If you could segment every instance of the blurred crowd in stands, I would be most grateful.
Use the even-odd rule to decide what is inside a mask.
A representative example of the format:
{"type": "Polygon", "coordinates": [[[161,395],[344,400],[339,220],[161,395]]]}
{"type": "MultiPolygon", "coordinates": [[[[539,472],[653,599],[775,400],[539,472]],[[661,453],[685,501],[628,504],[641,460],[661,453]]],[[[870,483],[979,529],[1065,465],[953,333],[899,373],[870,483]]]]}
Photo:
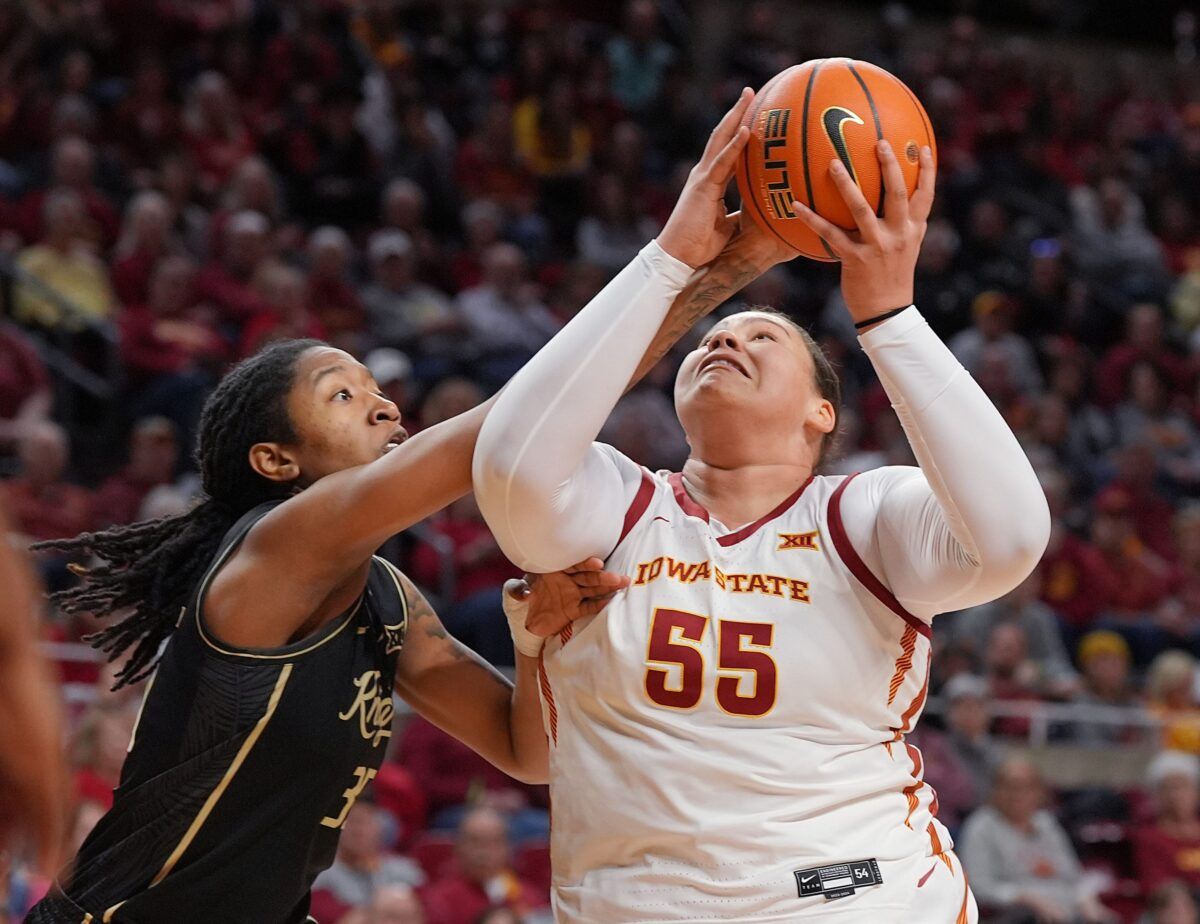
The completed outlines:
{"type": "MultiPolygon", "coordinates": [[[[1028,38],[998,36],[967,15],[924,23],[895,3],[861,30],[770,2],[723,5],[727,29],[700,33],[691,4],[356,0],[28,0],[0,7],[0,495],[29,541],[185,510],[196,489],[190,452],[203,399],[227,366],[275,337],[318,336],[361,356],[415,431],[470,408],[492,393],[658,231],[715,119],[739,90],[809,57],[850,54],[894,70],[924,100],[939,139],[939,194],[918,267],[917,305],[1008,419],[1036,466],[1054,511],[1053,538],[1039,571],[1000,602],[939,618],[931,691],[941,710],[913,736],[988,920],[1196,922],[1200,879],[1200,85],[1193,21],[1178,19],[1159,50],[1134,59],[1109,46],[1040,47],[1028,38]],[[1085,749],[1099,761],[1126,750],[1154,757],[1133,786],[1047,787],[1038,763],[1012,752],[1033,739],[1047,747],[1085,749]]],[[[313,913],[325,924],[494,924],[548,920],[547,792],[513,783],[422,719],[398,720],[393,756],[348,819],[337,864],[319,880],[313,913]]],[[[800,260],[767,273],[730,306],[771,303],[809,325],[840,367],[847,396],[834,472],[914,462],[901,429],[856,342],[830,267],[800,260]]],[[[498,589],[513,573],[468,497],[391,543],[387,552],[427,589],[453,632],[497,665],[513,662],[498,589]]],[[[63,683],[95,692],[73,710],[74,843],[110,804],[140,692],[109,693],[112,667],[64,658],[63,683]]],[[[650,468],[678,468],[688,451],[671,406],[672,358],[620,403],[602,437],[650,468]]],[[[0,857],[0,920],[16,920],[42,884],[0,857]]],[[[47,612],[46,639],[74,642],[94,626],[47,612]]],[[[50,588],[72,580],[61,559],[38,560],[50,588]]]]}

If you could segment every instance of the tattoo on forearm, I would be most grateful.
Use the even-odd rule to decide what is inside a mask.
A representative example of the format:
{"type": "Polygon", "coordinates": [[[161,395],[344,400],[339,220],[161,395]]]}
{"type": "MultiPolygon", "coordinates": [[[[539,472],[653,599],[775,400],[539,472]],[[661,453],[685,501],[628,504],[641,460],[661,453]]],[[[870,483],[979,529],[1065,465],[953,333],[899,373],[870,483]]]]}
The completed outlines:
{"type": "Polygon", "coordinates": [[[703,270],[676,298],[630,383],[630,388],[652,369],[692,327],[697,321],[727,300],[764,272],[765,268],[727,250],[723,255],[703,270]]]}
{"type": "Polygon", "coordinates": [[[427,637],[449,642],[454,656],[457,660],[465,660],[470,656],[456,644],[425,597],[407,577],[402,575],[408,610],[408,621],[407,632],[420,631],[427,637]]]}

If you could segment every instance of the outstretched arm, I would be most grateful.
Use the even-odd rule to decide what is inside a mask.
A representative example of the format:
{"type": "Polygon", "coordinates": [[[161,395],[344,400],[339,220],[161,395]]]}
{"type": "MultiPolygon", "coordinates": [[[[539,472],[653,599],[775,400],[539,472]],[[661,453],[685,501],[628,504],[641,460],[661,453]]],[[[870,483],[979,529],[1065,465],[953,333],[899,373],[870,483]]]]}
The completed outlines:
{"type": "MultiPolygon", "coordinates": [[[[409,607],[409,621],[396,669],[396,690],[416,711],[512,777],[527,783],[545,783],[548,772],[548,752],[538,690],[538,658],[521,652],[518,642],[514,684],[451,636],[419,590],[405,577],[404,587],[409,607]]],[[[542,627],[560,627],[577,618],[596,614],[627,579],[603,571],[599,559],[590,559],[563,573],[544,575],[527,585],[512,581],[505,591],[504,608],[509,615],[542,627]]]]}
{"type": "Polygon", "coordinates": [[[475,486],[481,509],[507,556],[529,571],[553,571],[585,556],[607,557],[618,540],[628,502],[637,484],[636,468],[613,452],[592,443],[631,379],[644,374],[695,321],[774,264],[795,255],[770,243],[756,228],[740,228],[738,217],[724,214],[723,194],[749,132],[739,124],[752,98],[747,90],[715,129],[663,232],[509,383],[481,430],[474,463],[475,486]]]}
{"type": "Polygon", "coordinates": [[[826,240],[842,262],[842,290],[851,315],[864,331],[859,337],[905,429],[921,469],[889,468],[866,474],[847,489],[842,512],[847,535],[857,552],[906,608],[922,618],[994,599],[1016,586],[1034,568],[1049,538],[1049,511],[1038,480],[1011,430],[988,398],[912,306],[874,325],[872,319],[912,302],[914,267],[932,203],[935,173],[931,150],[923,150],[918,187],[910,204],[900,169],[891,148],[881,141],[878,152],[888,191],[884,215],[878,218],[838,160],[829,168],[858,225],[857,232],[844,232],[797,203],[799,217],[826,240]]]}

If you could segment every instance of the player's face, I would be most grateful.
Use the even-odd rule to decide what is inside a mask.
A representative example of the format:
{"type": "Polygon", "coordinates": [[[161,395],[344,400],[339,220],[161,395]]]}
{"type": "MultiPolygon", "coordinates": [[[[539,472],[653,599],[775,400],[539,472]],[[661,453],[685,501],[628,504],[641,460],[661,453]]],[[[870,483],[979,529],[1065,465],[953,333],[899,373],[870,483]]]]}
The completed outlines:
{"type": "Polygon", "coordinates": [[[832,408],[817,390],[812,357],[802,337],[784,320],[759,312],[744,312],[719,321],[705,336],[698,347],[686,357],[678,373],[675,389],[676,408],[685,431],[692,432],[689,421],[698,415],[752,410],[767,412],[796,424],[805,424],[822,407],[829,407],[829,430],[832,426],[832,408]]]}
{"type": "Polygon", "coordinates": [[[288,398],[289,415],[298,438],[296,445],[258,444],[252,452],[252,459],[261,446],[276,453],[266,461],[283,474],[282,480],[294,480],[303,487],[329,474],[377,460],[407,438],[407,433],[400,425],[400,413],[396,405],[384,396],[365,366],[343,351],[323,346],[307,350],[297,360],[293,385],[288,398]]]}

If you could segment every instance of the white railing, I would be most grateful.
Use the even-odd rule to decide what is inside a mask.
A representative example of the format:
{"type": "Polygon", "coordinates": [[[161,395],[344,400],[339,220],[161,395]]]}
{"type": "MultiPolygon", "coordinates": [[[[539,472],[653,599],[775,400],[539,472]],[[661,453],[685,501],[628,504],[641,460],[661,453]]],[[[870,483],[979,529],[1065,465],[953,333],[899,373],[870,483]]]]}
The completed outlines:
{"type": "MultiPolygon", "coordinates": [[[[992,718],[1024,720],[1028,722],[1028,733],[1020,738],[1005,736],[1006,741],[1039,748],[1054,744],[1050,732],[1057,727],[1064,730],[1064,739],[1070,740],[1070,727],[1079,725],[1108,726],[1118,729],[1136,729],[1139,738],[1148,743],[1157,741],[1162,729],[1162,722],[1144,709],[1114,707],[1083,703],[1031,701],[991,700],[987,706],[992,718]]],[[[56,642],[43,642],[40,647],[44,656],[50,661],[72,663],[103,663],[105,655],[84,643],[56,642]]],[[[69,702],[86,703],[94,699],[95,691],[85,684],[66,684],[63,692],[69,702]]],[[[930,697],[925,710],[926,715],[943,716],[948,703],[940,697],[930,697]]],[[[409,711],[407,705],[397,698],[397,710],[403,712],[409,711]]],[[[512,676],[512,669],[501,669],[508,676],[512,676]]]]}
{"type": "MultiPolygon", "coordinates": [[[[1157,738],[1162,729],[1162,722],[1146,710],[1138,707],[1114,707],[1083,703],[1036,701],[992,700],[987,703],[991,718],[1010,718],[1027,720],[1029,724],[1028,734],[1021,739],[1031,747],[1042,747],[1051,743],[1050,730],[1055,727],[1067,728],[1080,725],[1112,726],[1116,729],[1136,729],[1142,739],[1157,738]]],[[[948,704],[939,697],[930,697],[925,711],[927,715],[943,715],[948,704]]]]}

